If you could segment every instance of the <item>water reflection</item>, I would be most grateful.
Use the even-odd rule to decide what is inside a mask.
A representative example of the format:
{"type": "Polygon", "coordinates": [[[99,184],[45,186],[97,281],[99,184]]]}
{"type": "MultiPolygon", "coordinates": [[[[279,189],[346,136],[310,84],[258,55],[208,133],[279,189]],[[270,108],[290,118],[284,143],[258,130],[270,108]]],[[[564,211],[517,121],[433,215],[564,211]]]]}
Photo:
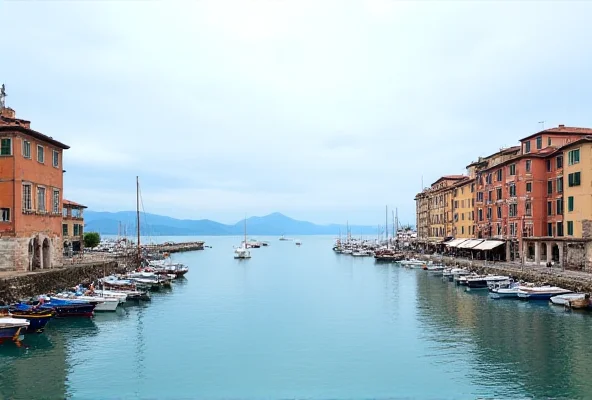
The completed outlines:
{"type": "Polygon", "coordinates": [[[586,398],[592,393],[592,383],[589,379],[586,366],[592,362],[592,354],[587,350],[589,327],[592,320],[590,315],[578,312],[566,313],[562,308],[552,306],[545,302],[528,302],[508,300],[491,300],[484,291],[466,292],[450,283],[442,283],[441,279],[418,273],[417,282],[417,301],[419,317],[426,329],[424,339],[434,344],[445,344],[453,352],[469,354],[475,358],[474,372],[466,377],[484,388],[485,392],[504,397],[516,397],[526,393],[534,397],[573,398],[586,398]]]}

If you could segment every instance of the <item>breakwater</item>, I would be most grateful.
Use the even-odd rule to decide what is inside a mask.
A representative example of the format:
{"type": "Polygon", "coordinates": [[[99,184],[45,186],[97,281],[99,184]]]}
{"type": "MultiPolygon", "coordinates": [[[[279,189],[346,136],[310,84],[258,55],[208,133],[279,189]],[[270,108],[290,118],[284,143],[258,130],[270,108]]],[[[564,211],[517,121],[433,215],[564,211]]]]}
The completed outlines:
{"type": "Polygon", "coordinates": [[[123,272],[124,268],[114,261],[74,266],[55,269],[45,270],[27,273],[19,273],[0,279],[0,305],[6,305],[24,298],[29,298],[41,294],[72,287],[80,283],[87,283],[107,275],[118,272],[123,272]]]}
{"type": "Polygon", "coordinates": [[[592,293],[592,274],[579,271],[563,270],[557,267],[549,268],[543,266],[525,265],[523,266],[517,263],[513,263],[501,262],[497,263],[487,262],[487,264],[482,260],[472,260],[443,256],[430,256],[415,254],[414,257],[419,259],[437,261],[441,261],[447,266],[455,266],[467,269],[474,272],[486,274],[508,275],[517,279],[538,284],[548,284],[557,286],[577,292],[588,292],[592,293]]]}
{"type": "Polygon", "coordinates": [[[158,252],[165,253],[163,252],[171,253],[191,251],[204,250],[205,241],[196,241],[194,242],[168,243],[160,244],[153,244],[142,246],[145,249],[151,252],[158,252]]]}

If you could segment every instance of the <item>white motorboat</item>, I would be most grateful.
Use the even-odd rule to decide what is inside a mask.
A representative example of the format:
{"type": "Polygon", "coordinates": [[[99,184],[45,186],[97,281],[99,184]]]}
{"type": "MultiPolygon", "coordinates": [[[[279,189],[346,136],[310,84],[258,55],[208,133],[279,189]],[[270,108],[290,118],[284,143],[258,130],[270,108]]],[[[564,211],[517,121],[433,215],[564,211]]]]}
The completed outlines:
{"type": "Polygon", "coordinates": [[[114,298],[118,299],[120,303],[124,303],[127,301],[127,297],[128,297],[127,293],[123,292],[108,290],[95,290],[95,294],[100,297],[114,298]]]}
{"type": "Polygon", "coordinates": [[[73,300],[88,303],[97,303],[93,311],[107,311],[111,312],[116,311],[117,307],[120,303],[118,298],[114,298],[95,296],[89,296],[85,295],[79,296],[67,293],[61,293],[51,297],[51,298],[73,300]]]}
{"type": "Polygon", "coordinates": [[[241,246],[235,249],[234,253],[234,258],[237,259],[249,259],[251,258],[251,254],[247,244],[247,237],[246,222],[246,218],[245,216],[244,223],[244,240],[241,245],[241,246]]]}
{"type": "Polygon", "coordinates": [[[295,240],[295,244],[298,246],[299,246],[303,243],[299,240],[295,240]]]}
{"type": "Polygon", "coordinates": [[[519,298],[529,300],[548,300],[552,297],[559,295],[565,294],[572,293],[572,291],[558,287],[554,286],[539,286],[537,287],[521,286],[517,294],[519,298]]]}
{"type": "Polygon", "coordinates": [[[504,282],[500,282],[494,284],[493,288],[491,288],[490,293],[490,297],[494,299],[509,298],[518,298],[518,293],[520,289],[520,285],[518,283],[514,282],[507,284],[504,282]]]}

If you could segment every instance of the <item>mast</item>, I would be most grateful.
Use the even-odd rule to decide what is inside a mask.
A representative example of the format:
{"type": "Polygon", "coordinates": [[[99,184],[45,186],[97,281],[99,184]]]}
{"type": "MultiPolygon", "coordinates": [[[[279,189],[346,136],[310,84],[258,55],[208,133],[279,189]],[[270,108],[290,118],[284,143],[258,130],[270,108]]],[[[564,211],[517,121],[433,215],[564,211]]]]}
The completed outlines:
{"type": "Polygon", "coordinates": [[[140,215],[139,188],[139,178],[137,175],[136,179],[136,183],[137,211],[137,242],[138,260],[142,259],[141,258],[140,237],[140,215]]]}
{"type": "Polygon", "coordinates": [[[247,241],[246,224],[246,216],[245,214],[244,225],[244,246],[246,250],[247,247],[247,241]]]}
{"type": "Polygon", "coordinates": [[[388,230],[388,206],[385,206],[385,232],[386,238],[387,248],[389,247],[388,230]]]}

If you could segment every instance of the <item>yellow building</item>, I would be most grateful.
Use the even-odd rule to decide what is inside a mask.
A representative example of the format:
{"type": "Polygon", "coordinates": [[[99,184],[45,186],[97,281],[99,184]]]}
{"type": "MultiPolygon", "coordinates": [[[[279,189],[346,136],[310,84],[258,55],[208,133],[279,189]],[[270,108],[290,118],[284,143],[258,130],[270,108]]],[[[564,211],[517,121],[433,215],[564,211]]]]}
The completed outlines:
{"type": "Polygon", "coordinates": [[[455,238],[472,238],[474,234],[474,212],[475,190],[475,179],[467,177],[453,185],[452,207],[453,211],[453,223],[452,236],[455,238]]]}
{"type": "Polygon", "coordinates": [[[466,178],[464,175],[449,175],[442,177],[432,184],[428,193],[429,199],[429,222],[430,226],[429,233],[429,241],[434,242],[441,241],[448,237],[451,237],[453,232],[453,187],[457,182],[466,178]]]}
{"type": "Polygon", "coordinates": [[[417,236],[419,240],[427,240],[430,236],[430,215],[429,211],[430,207],[430,198],[428,190],[425,190],[420,193],[416,195],[415,199],[416,203],[416,224],[417,236]]]}
{"type": "Polygon", "coordinates": [[[88,207],[65,199],[63,201],[62,224],[64,253],[76,252],[81,251],[84,246],[83,236],[84,232],[84,225],[83,210],[88,207]]]}
{"type": "Polygon", "coordinates": [[[590,231],[592,219],[592,188],[590,184],[592,177],[592,140],[584,138],[564,147],[563,152],[564,167],[563,172],[564,208],[564,224],[563,231],[566,237],[583,238],[592,238],[592,232],[590,231]]]}

